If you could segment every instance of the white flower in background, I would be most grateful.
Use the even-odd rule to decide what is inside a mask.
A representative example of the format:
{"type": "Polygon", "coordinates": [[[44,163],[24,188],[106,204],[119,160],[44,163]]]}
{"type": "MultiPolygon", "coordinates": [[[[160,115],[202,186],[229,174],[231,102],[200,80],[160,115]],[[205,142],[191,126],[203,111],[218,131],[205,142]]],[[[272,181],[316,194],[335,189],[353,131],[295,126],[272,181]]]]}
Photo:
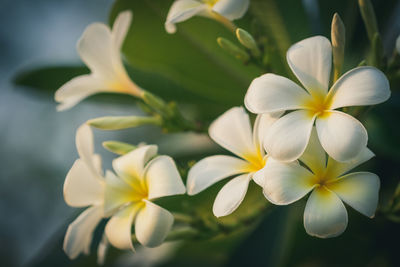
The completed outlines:
{"type": "Polygon", "coordinates": [[[344,202],[364,215],[372,218],[377,207],[380,182],[378,176],[372,173],[366,172],[361,172],[347,173],[352,169],[373,157],[374,155],[368,148],[364,147],[361,152],[352,160],[345,163],[341,163],[336,161],[329,156],[327,160],[324,150],[318,140],[317,134],[314,128],[311,135],[309,144],[300,161],[310,169],[306,168],[296,162],[285,163],[270,159],[268,163],[268,167],[263,171],[265,179],[264,186],[264,193],[267,199],[273,203],[279,205],[286,205],[294,202],[304,197],[308,192],[313,191],[308,199],[304,213],[304,225],[307,233],[313,236],[325,238],[338,236],[346,229],[348,221],[348,217],[344,202]]]}
{"type": "Polygon", "coordinates": [[[389,82],[383,73],[374,67],[358,67],[347,72],[328,90],[332,61],[332,45],[326,37],[316,36],[299,42],[290,47],[287,53],[287,60],[291,69],[306,90],[284,77],[272,74],[265,74],[253,80],[245,97],[245,105],[251,112],[259,114],[281,111],[293,111],[284,115],[275,123],[271,126],[265,137],[264,142],[266,151],[274,158],[281,161],[294,161],[302,155],[308,143],[312,128],[315,122],[319,140],[327,153],[337,161],[347,161],[357,156],[367,145],[367,132],[361,123],[350,115],[337,110],[343,107],[354,106],[373,105],[386,101],[390,96],[389,82]]]}
{"type": "Polygon", "coordinates": [[[266,164],[267,158],[264,152],[261,141],[267,128],[275,121],[280,114],[264,114],[257,117],[254,128],[252,132],[249,116],[242,107],[234,107],[223,114],[212,123],[209,129],[209,135],[218,144],[239,157],[222,155],[218,155],[207,157],[201,160],[192,167],[188,174],[187,187],[187,191],[189,195],[197,194],[210,186],[223,179],[234,175],[238,175],[225,184],[219,192],[213,206],[213,214],[218,217],[229,215],[238,207],[243,200],[247,191],[248,185],[251,179],[261,186],[263,185],[263,177],[259,175],[266,164]]]}
{"type": "Polygon", "coordinates": [[[134,223],[134,230],[136,238],[141,244],[147,247],[154,247],[160,245],[164,240],[172,226],[174,218],[170,212],[153,203],[152,200],[162,197],[185,193],[185,188],[174,162],[169,156],[156,156],[157,152],[157,146],[152,145],[148,145],[136,149],[131,152],[118,158],[113,161],[113,167],[118,175],[118,177],[109,172],[106,178],[105,203],[104,207],[106,214],[115,213],[108,222],[105,229],[106,236],[111,244],[120,249],[133,249],[132,240],[132,226],[134,223]]]}
{"type": "Polygon", "coordinates": [[[176,0],[172,5],[167,16],[165,24],[166,31],[169,33],[176,33],[176,28],[175,24],[189,19],[194,16],[201,16],[215,19],[224,23],[237,19],[241,18],[246,12],[248,8],[249,4],[249,0],[176,0]]]}
{"type": "Polygon", "coordinates": [[[400,35],[399,35],[396,40],[396,49],[398,54],[400,55],[400,35]]]}
{"type": "Polygon", "coordinates": [[[91,73],[79,76],[74,78],[62,86],[55,94],[55,101],[62,103],[56,108],[59,110],[65,110],[72,107],[85,98],[91,95],[102,92],[109,92],[130,94],[139,97],[142,91],[129,77],[122,62],[120,53],[121,47],[131,24],[132,14],[130,11],[124,11],[118,15],[114,23],[112,30],[106,25],[101,23],[94,23],[88,26],[84,32],[77,45],[78,52],[81,58],[90,69],[91,73]]]}
{"type": "MultiPolygon", "coordinates": [[[[76,207],[89,207],[80,214],[76,220],[69,225],[65,236],[63,249],[71,259],[75,258],[81,253],[89,254],[93,233],[98,224],[104,216],[103,208],[105,187],[105,182],[101,167],[101,159],[99,155],[94,154],[93,141],[93,135],[90,127],[86,125],[82,125],[77,131],[76,138],[76,145],[80,158],[76,160],[67,175],[63,188],[65,201],[69,206],[76,207]]],[[[101,252],[100,257],[105,256],[101,252]]]]}

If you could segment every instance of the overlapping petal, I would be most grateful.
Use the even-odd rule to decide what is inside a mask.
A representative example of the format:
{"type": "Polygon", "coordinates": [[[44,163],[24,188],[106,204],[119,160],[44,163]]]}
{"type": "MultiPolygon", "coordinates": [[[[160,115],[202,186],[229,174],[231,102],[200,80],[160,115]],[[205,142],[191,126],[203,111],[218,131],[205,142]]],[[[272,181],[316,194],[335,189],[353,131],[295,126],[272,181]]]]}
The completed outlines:
{"type": "Polygon", "coordinates": [[[285,163],[277,161],[273,159],[269,159],[267,166],[264,170],[265,177],[264,181],[263,190],[265,197],[271,202],[277,205],[286,205],[295,202],[304,196],[314,188],[313,179],[313,174],[296,162],[285,163]]]}
{"type": "Polygon", "coordinates": [[[308,111],[298,110],[283,116],[272,125],[266,135],[264,141],[264,146],[269,155],[274,158],[281,161],[292,161],[297,159],[302,155],[308,144],[315,118],[309,115],[308,111]]]}
{"type": "Polygon", "coordinates": [[[284,77],[269,73],[261,76],[253,80],[249,87],[244,100],[246,108],[250,111],[258,114],[305,108],[305,103],[312,98],[305,90],[292,81],[284,77]]]}
{"type": "Polygon", "coordinates": [[[144,204],[130,204],[117,212],[115,215],[113,215],[106,225],[105,231],[107,238],[111,244],[117,248],[122,249],[129,249],[134,250],[132,242],[131,234],[132,224],[138,212],[143,205],[144,204]]]}
{"type": "Polygon", "coordinates": [[[322,172],[324,172],[326,168],[327,164],[327,160],[325,152],[319,141],[317,133],[315,127],[313,127],[309,141],[306,149],[302,155],[299,160],[303,162],[315,175],[322,175],[322,172]]]}
{"type": "Polygon", "coordinates": [[[246,194],[251,177],[249,174],[243,174],[234,178],[224,185],[217,195],[213,207],[213,212],[216,217],[226,216],[230,214],[237,209],[237,208],[243,200],[246,194]]]}
{"type": "Polygon", "coordinates": [[[350,106],[356,106],[373,105],[381,103],[387,100],[390,96],[390,91],[389,82],[384,73],[373,67],[360,67],[350,70],[345,74],[334,84],[329,93],[332,100],[332,104],[331,108],[334,109],[350,106]]]}
{"type": "Polygon", "coordinates": [[[354,158],[366,147],[368,138],[367,132],[363,125],[357,120],[351,116],[345,113],[337,111],[329,111],[326,115],[318,117],[316,121],[316,127],[319,139],[323,148],[328,154],[331,157],[337,161],[341,162],[348,161],[354,158]]]}
{"type": "Polygon", "coordinates": [[[134,188],[129,185],[124,181],[115,175],[111,171],[107,171],[106,176],[106,183],[104,199],[104,213],[107,215],[112,214],[116,210],[125,204],[135,201],[141,201],[141,196],[136,194],[134,188]]]}
{"type": "Polygon", "coordinates": [[[198,162],[189,170],[187,182],[187,191],[189,195],[194,195],[202,191],[217,182],[223,179],[233,175],[239,174],[245,171],[249,164],[245,161],[234,157],[222,155],[217,155],[204,158],[198,162]]]}
{"type": "Polygon", "coordinates": [[[100,77],[104,80],[108,79],[113,80],[115,73],[115,69],[121,69],[121,64],[120,56],[113,44],[112,40],[113,40],[111,31],[105,24],[99,23],[93,23],[86,28],[82,36],[78,42],[77,47],[78,52],[81,58],[94,74],[100,77]]]}
{"type": "Polygon", "coordinates": [[[347,211],[344,205],[337,195],[324,187],[320,187],[313,190],[307,202],[304,214],[304,227],[309,235],[325,238],[338,236],[346,229],[348,221],[347,211]]]}
{"type": "Polygon", "coordinates": [[[261,114],[257,115],[256,119],[254,123],[253,132],[253,141],[256,146],[259,147],[260,151],[264,154],[263,142],[267,132],[273,123],[281,117],[284,112],[276,112],[274,113],[269,113],[261,114]]]}
{"type": "Polygon", "coordinates": [[[81,252],[88,254],[90,250],[90,246],[92,241],[93,232],[103,216],[102,207],[98,206],[94,206],[87,209],[83,212],[69,225],[64,239],[63,248],[66,253],[70,259],[75,259],[81,252]]]}
{"type": "Polygon", "coordinates": [[[250,0],[218,0],[214,5],[212,9],[213,11],[218,13],[222,15],[230,20],[233,20],[241,18],[245,14],[248,9],[250,0]]]}
{"type": "Polygon", "coordinates": [[[361,150],[361,151],[356,157],[349,161],[343,162],[338,162],[331,158],[330,157],[328,158],[327,171],[332,179],[336,178],[342,175],[365,162],[374,157],[374,153],[369,149],[366,147],[361,150]]]}
{"type": "Polygon", "coordinates": [[[328,90],[332,59],[332,47],[330,41],[326,38],[322,36],[315,36],[303,40],[291,46],[287,52],[287,60],[290,67],[293,72],[307,90],[314,95],[325,95],[328,90]]]}
{"type": "Polygon", "coordinates": [[[346,175],[342,177],[338,180],[334,182],[327,185],[327,187],[340,197],[346,203],[364,215],[372,218],[374,216],[378,203],[378,196],[380,185],[379,177],[373,173],[365,172],[358,172],[346,175]]]}
{"type": "Polygon", "coordinates": [[[104,181],[101,180],[96,176],[82,159],[77,159],[68,173],[65,180],[63,189],[65,202],[70,206],[77,207],[83,207],[91,205],[99,205],[103,203],[104,195],[104,181]]]}
{"type": "Polygon", "coordinates": [[[150,162],[148,164],[144,175],[146,184],[148,189],[148,199],[152,199],[167,196],[182,194],[184,194],[186,190],[176,166],[174,162],[171,157],[165,156],[158,156],[150,162]]]}
{"type": "Polygon", "coordinates": [[[249,116],[242,107],[235,107],[230,109],[223,114],[219,117],[210,125],[209,130],[209,134],[212,139],[217,143],[226,149],[239,156],[245,159],[247,155],[257,155],[258,152],[256,147],[253,142],[253,138],[251,126],[249,116]]]}
{"type": "Polygon", "coordinates": [[[118,158],[113,161],[113,169],[117,172],[118,176],[122,178],[127,183],[134,187],[138,183],[142,183],[144,175],[145,165],[152,157],[156,156],[158,148],[154,145],[145,145],[147,146],[140,147],[118,158]]]}
{"type": "Polygon", "coordinates": [[[138,241],[143,245],[147,247],[155,247],[161,245],[171,228],[173,224],[174,218],[170,212],[160,207],[149,201],[144,200],[146,203],[144,208],[140,210],[135,221],[135,234],[138,241]]]}
{"type": "Polygon", "coordinates": [[[176,33],[176,28],[175,24],[186,20],[196,15],[203,13],[207,8],[206,4],[199,2],[201,1],[189,0],[176,0],[172,5],[167,16],[165,24],[165,28],[168,33],[176,33]]]}

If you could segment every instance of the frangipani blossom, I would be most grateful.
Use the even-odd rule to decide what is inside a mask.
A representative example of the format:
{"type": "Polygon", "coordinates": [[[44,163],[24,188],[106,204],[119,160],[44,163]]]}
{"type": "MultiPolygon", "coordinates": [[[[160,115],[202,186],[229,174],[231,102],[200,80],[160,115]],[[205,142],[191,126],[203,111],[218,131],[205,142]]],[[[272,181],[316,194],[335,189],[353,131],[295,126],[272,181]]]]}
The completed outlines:
{"type": "Polygon", "coordinates": [[[112,30],[106,25],[101,23],[93,23],[87,27],[77,44],[77,49],[81,58],[90,69],[91,73],[79,76],[74,78],[62,86],[55,94],[55,101],[62,103],[56,108],[59,110],[65,110],[72,107],[85,98],[91,95],[102,92],[109,92],[130,94],[137,97],[141,95],[142,90],[129,77],[122,62],[120,52],[122,45],[130,26],[133,14],[129,11],[124,11],[118,15],[114,23],[112,30]]]}
{"type": "Polygon", "coordinates": [[[281,117],[270,129],[266,134],[264,141],[266,151],[274,158],[281,161],[292,161],[297,159],[302,155],[308,144],[312,128],[315,122],[319,140],[326,152],[333,158],[338,161],[344,162],[356,157],[367,145],[367,132],[362,124],[350,115],[337,110],[343,107],[354,106],[373,105],[386,101],[390,96],[389,82],[383,73],[374,67],[358,67],[347,72],[339,79],[334,84],[328,92],[332,61],[332,45],[326,37],[316,36],[301,41],[293,45],[287,52],[287,60],[291,69],[306,90],[284,77],[268,73],[256,78],[251,84],[245,97],[245,105],[251,112],[259,114],[281,111],[293,111],[281,117]]]}
{"type": "Polygon", "coordinates": [[[350,170],[372,158],[374,155],[368,148],[364,147],[361,152],[352,160],[345,163],[341,163],[336,161],[330,157],[326,158],[325,152],[318,140],[316,132],[314,128],[311,135],[310,141],[307,148],[300,161],[309,168],[309,170],[296,162],[280,162],[273,159],[269,159],[268,166],[263,172],[265,178],[264,185],[264,194],[268,200],[277,205],[286,205],[294,202],[302,198],[311,191],[311,194],[307,201],[304,213],[304,225],[307,233],[313,236],[325,238],[338,236],[346,229],[348,221],[348,217],[344,202],[364,215],[372,218],[377,207],[380,182],[378,176],[372,173],[366,172],[360,172],[348,173],[350,170]]]}
{"type": "MultiPolygon", "coordinates": [[[[67,255],[72,259],[76,258],[81,253],[89,254],[93,233],[98,224],[104,216],[103,207],[104,202],[105,182],[101,167],[101,159],[98,154],[94,154],[93,141],[93,135],[90,127],[86,125],[82,125],[77,131],[76,138],[76,145],[80,158],[76,160],[67,175],[63,188],[65,201],[69,206],[76,207],[89,207],[79,215],[75,221],[70,224],[68,228],[65,236],[63,248],[67,255]]],[[[102,261],[103,253],[99,253],[99,260],[102,261]]]]}
{"type": "Polygon", "coordinates": [[[118,158],[113,161],[113,167],[119,177],[115,176],[112,172],[108,172],[106,176],[105,205],[105,214],[114,214],[108,222],[105,229],[106,236],[111,244],[120,249],[133,249],[132,240],[132,227],[133,223],[136,239],[143,245],[147,247],[154,247],[160,245],[164,240],[171,228],[174,220],[173,215],[168,211],[153,203],[152,200],[162,197],[176,195],[185,193],[185,188],[174,162],[169,156],[156,156],[157,152],[157,146],[151,145],[147,145],[136,149],[118,158]]]}
{"type": "Polygon", "coordinates": [[[396,40],[395,48],[396,48],[398,54],[400,55],[400,35],[399,35],[396,40]]]}
{"type": "Polygon", "coordinates": [[[167,19],[165,23],[165,28],[168,33],[176,33],[176,28],[175,24],[189,19],[194,16],[201,16],[215,19],[222,22],[230,21],[241,18],[246,12],[248,8],[249,4],[249,0],[176,0],[172,5],[167,16],[167,19]]]}
{"type": "Polygon", "coordinates": [[[192,167],[188,173],[187,188],[188,195],[193,195],[200,192],[219,181],[234,175],[238,175],[225,184],[220,191],[217,196],[213,206],[213,212],[215,216],[219,217],[231,214],[240,204],[243,200],[247,191],[248,185],[252,178],[259,186],[263,186],[263,178],[260,174],[265,165],[268,157],[264,152],[261,141],[267,128],[278,118],[280,114],[265,114],[257,116],[253,130],[252,132],[249,116],[242,107],[234,107],[223,114],[212,123],[209,129],[209,134],[212,139],[221,146],[239,157],[222,155],[218,155],[207,157],[201,160],[192,167]]]}

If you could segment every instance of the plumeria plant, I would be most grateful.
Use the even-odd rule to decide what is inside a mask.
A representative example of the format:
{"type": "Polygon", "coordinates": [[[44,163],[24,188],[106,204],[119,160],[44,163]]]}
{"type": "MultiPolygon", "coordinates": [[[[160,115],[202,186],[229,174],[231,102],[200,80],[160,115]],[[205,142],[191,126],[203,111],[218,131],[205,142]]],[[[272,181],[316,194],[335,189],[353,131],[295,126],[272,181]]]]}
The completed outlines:
{"type": "MultiPolygon", "coordinates": [[[[314,238],[330,238],[344,235],[349,220],[360,220],[358,214],[348,214],[349,207],[374,220],[400,221],[400,189],[391,189],[386,201],[380,201],[380,188],[386,178],[368,171],[365,162],[380,156],[379,148],[375,156],[370,140],[375,134],[369,135],[371,108],[389,100],[400,79],[400,37],[390,47],[392,51],[384,51],[373,6],[369,0],[358,0],[358,6],[369,41],[367,54],[356,64],[346,56],[346,26],[336,12],[333,17],[330,36],[304,34],[297,42],[290,42],[275,1],[239,0],[177,0],[148,2],[145,9],[137,11],[135,1],[117,1],[112,12],[112,26],[102,23],[93,23],[86,28],[77,44],[77,51],[90,73],[74,77],[55,92],[58,111],[70,109],[89,96],[100,93],[124,94],[123,98],[133,98],[144,115],[92,117],[77,129],[76,146],[79,156],[68,173],[64,185],[64,200],[71,207],[88,207],[68,227],[64,241],[64,252],[73,260],[81,253],[90,254],[95,228],[103,235],[98,248],[98,263],[104,263],[108,246],[134,252],[137,245],[152,248],[170,241],[202,241],[242,233],[249,234],[262,222],[271,220],[269,214],[280,206],[293,204],[291,221],[299,225],[297,209],[304,210],[303,222],[306,233],[314,238]],[[100,155],[94,153],[93,128],[104,130],[121,130],[146,125],[160,128],[163,134],[181,133],[208,136],[211,149],[200,155],[194,152],[174,160],[166,149],[159,154],[157,144],[146,144],[139,140],[134,144],[112,140],[103,143],[103,147],[117,155],[112,162],[113,170],[102,171],[100,155]],[[146,21],[155,29],[161,28],[164,32],[158,35],[150,30],[136,35],[143,25],[134,23],[137,15],[139,22],[146,21]],[[158,53],[147,55],[140,51],[141,46],[157,46],[158,53]],[[162,23],[153,23],[148,12],[161,12],[162,23]],[[174,92],[166,79],[173,80],[172,87],[188,89],[174,92]],[[212,42],[201,42],[202,35],[211,36],[212,42]],[[144,80],[139,67],[148,71],[144,80]],[[305,206],[295,204],[306,198],[305,206]],[[194,46],[201,53],[191,53],[194,46]]],[[[181,148],[191,151],[197,144],[181,148]]],[[[178,142],[174,146],[188,146],[178,142]]]]}

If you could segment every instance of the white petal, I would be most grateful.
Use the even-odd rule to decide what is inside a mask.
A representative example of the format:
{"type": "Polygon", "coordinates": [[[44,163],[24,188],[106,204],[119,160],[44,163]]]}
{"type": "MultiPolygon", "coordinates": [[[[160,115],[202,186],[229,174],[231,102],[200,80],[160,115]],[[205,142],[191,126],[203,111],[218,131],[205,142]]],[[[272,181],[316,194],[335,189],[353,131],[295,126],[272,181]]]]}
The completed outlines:
{"type": "Polygon", "coordinates": [[[77,207],[85,207],[85,206],[102,204],[104,200],[104,182],[99,179],[80,158],[74,162],[74,163],[67,175],[64,184],[63,190],[65,202],[70,206],[77,207]]]}
{"type": "Polygon", "coordinates": [[[147,247],[155,247],[161,245],[171,228],[173,224],[174,218],[170,212],[156,205],[149,201],[146,201],[146,205],[138,214],[135,223],[135,234],[138,241],[143,245],[147,247]]]}
{"type": "Polygon", "coordinates": [[[105,234],[104,232],[101,240],[98,246],[97,253],[97,264],[101,266],[102,265],[104,265],[107,252],[109,247],[109,243],[107,238],[105,234]]]}
{"type": "Polygon", "coordinates": [[[63,248],[66,253],[70,259],[74,259],[81,253],[89,253],[92,240],[93,233],[96,227],[102,218],[103,213],[101,206],[94,206],[89,208],[84,211],[69,225],[64,239],[63,248]]]}
{"type": "Polygon", "coordinates": [[[313,179],[313,174],[296,162],[285,163],[270,159],[269,159],[264,170],[265,176],[263,190],[265,197],[274,204],[279,205],[286,205],[294,202],[303,197],[314,188],[313,179]]]}
{"type": "Polygon", "coordinates": [[[306,101],[312,98],[307,92],[292,81],[284,77],[269,73],[256,78],[252,81],[245,96],[245,105],[248,110],[254,113],[266,113],[289,110],[304,108],[306,101]]]}
{"type": "Polygon", "coordinates": [[[373,67],[366,67],[359,67],[351,70],[344,74],[333,86],[330,92],[330,96],[332,97],[332,109],[349,106],[359,106],[379,104],[387,100],[391,96],[389,82],[384,73],[373,67]]]}
{"type": "Polygon", "coordinates": [[[77,150],[80,157],[93,172],[99,175],[102,175],[101,164],[101,159],[99,155],[94,154],[94,141],[93,134],[91,128],[87,124],[83,124],[77,129],[75,141],[77,150]]]}
{"type": "Polygon", "coordinates": [[[141,197],[139,198],[135,196],[135,192],[133,188],[121,179],[114,175],[111,171],[107,171],[106,176],[105,196],[104,199],[104,212],[107,216],[112,213],[117,209],[125,204],[135,201],[141,201],[141,197]]]}
{"type": "Polygon", "coordinates": [[[250,0],[218,0],[214,5],[212,9],[213,11],[218,13],[222,15],[230,20],[233,20],[238,19],[244,16],[244,15],[248,9],[250,0]]]}
{"type": "Polygon", "coordinates": [[[249,182],[251,179],[249,174],[244,174],[234,178],[224,185],[217,195],[213,207],[213,212],[216,217],[226,216],[230,214],[237,209],[243,200],[246,194],[248,187],[249,182]]]}
{"type": "Polygon", "coordinates": [[[340,176],[358,166],[375,156],[373,152],[366,147],[364,147],[358,155],[354,158],[349,161],[343,162],[338,162],[333,159],[329,157],[328,159],[327,172],[332,178],[336,178],[340,176]]]}
{"type": "MultiPolygon", "coordinates": [[[[267,163],[263,168],[255,172],[251,175],[252,180],[258,185],[262,187],[263,187],[265,183],[265,179],[266,175],[265,173],[265,169],[267,165],[267,163]]],[[[266,156],[266,163],[268,160],[268,156],[266,156]]]]}
{"type": "Polygon", "coordinates": [[[398,54],[400,54],[400,35],[399,35],[396,40],[396,49],[398,54]]]}
{"type": "Polygon", "coordinates": [[[347,212],[344,205],[337,195],[323,187],[314,189],[307,202],[304,214],[304,227],[309,235],[320,237],[322,238],[335,237],[343,233],[347,226],[348,220],[347,212]]]}
{"type": "Polygon", "coordinates": [[[254,125],[253,130],[253,142],[259,146],[261,151],[264,152],[263,142],[267,132],[271,126],[274,122],[281,117],[284,112],[277,112],[273,113],[269,113],[261,114],[257,115],[254,125]]]}
{"type": "Polygon", "coordinates": [[[325,172],[327,164],[326,154],[324,150],[319,141],[317,133],[315,127],[313,127],[308,145],[302,156],[301,156],[299,160],[303,162],[306,166],[310,168],[313,173],[317,175],[322,175],[324,171],[325,172]]]}
{"type": "Polygon", "coordinates": [[[55,96],[55,100],[60,103],[57,107],[57,110],[60,111],[66,110],[71,108],[84,99],[94,94],[101,92],[107,91],[106,86],[102,80],[92,75],[82,75],[72,79],[66,83],[60,88],[56,91],[55,96]]]}
{"type": "Polygon", "coordinates": [[[190,18],[203,12],[207,7],[206,5],[198,1],[192,0],[176,0],[172,5],[167,16],[165,24],[166,31],[169,33],[176,33],[176,28],[174,24],[184,21],[190,18]]]}
{"type": "Polygon", "coordinates": [[[112,35],[114,44],[117,49],[121,49],[123,43],[130,27],[132,19],[132,12],[128,10],[121,12],[117,17],[114,22],[112,30],[112,35]]]}
{"type": "Polygon", "coordinates": [[[352,173],[344,176],[335,182],[328,184],[327,187],[335,193],[346,203],[364,215],[373,218],[378,204],[379,191],[380,185],[380,181],[378,176],[372,173],[366,172],[358,172],[356,173],[352,173]]]}
{"type": "Polygon", "coordinates": [[[154,145],[147,145],[138,148],[114,160],[112,164],[114,169],[121,178],[125,180],[125,182],[135,187],[137,183],[143,181],[144,176],[144,171],[146,163],[153,157],[156,156],[158,148],[154,145]]]}
{"type": "Polygon", "coordinates": [[[172,158],[168,156],[158,156],[149,163],[146,169],[145,174],[145,181],[147,185],[148,191],[148,199],[152,199],[167,196],[182,194],[184,194],[186,190],[176,166],[172,158]]]}
{"type": "Polygon", "coordinates": [[[77,49],[80,56],[85,63],[95,75],[100,77],[104,80],[108,80],[113,81],[117,73],[124,71],[118,48],[113,43],[113,38],[110,29],[105,25],[101,23],[93,23],[86,28],[77,45],[77,49]]]}
{"type": "Polygon", "coordinates": [[[316,127],[319,139],[323,147],[330,157],[341,162],[348,161],[356,157],[367,144],[368,137],[367,132],[363,125],[353,117],[345,113],[337,111],[331,111],[322,117],[318,117],[316,120],[316,127]]]}
{"type": "Polygon", "coordinates": [[[124,208],[119,211],[113,216],[111,218],[106,225],[105,231],[107,238],[112,245],[119,249],[129,249],[134,250],[131,237],[132,233],[132,224],[134,219],[139,210],[144,205],[140,203],[136,205],[132,204],[124,208]]]}
{"type": "Polygon", "coordinates": [[[219,117],[210,125],[209,130],[209,134],[212,139],[217,143],[226,149],[239,156],[243,158],[251,156],[258,155],[258,150],[256,146],[253,142],[253,138],[251,126],[249,116],[245,111],[243,107],[235,107],[230,109],[223,114],[219,117]]]}
{"type": "Polygon", "coordinates": [[[326,38],[322,36],[317,36],[305,39],[291,46],[287,52],[287,60],[290,67],[293,72],[303,85],[310,93],[318,95],[324,95],[327,93],[328,89],[332,60],[332,47],[330,41],[326,38]]]}
{"type": "Polygon", "coordinates": [[[272,158],[282,161],[293,161],[297,159],[302,155],[308,144],[315,117],[311,117],[307,111],[301,110],[297,110],[285,115],[276,121],[270,128],[265,137],[264,142],[265,149],[272,158]]]}
{"type": "Polygon", "coordinates": [[[245,172],[245,171],[249,164],[245,161],[234,157],[221,155],[217,155],[204,158],[195,164],[189,171],[187,181],[187,191],[188,195],[194,195],[200,192],[219,181],[230,176],[238,174],[245,172]]]}

